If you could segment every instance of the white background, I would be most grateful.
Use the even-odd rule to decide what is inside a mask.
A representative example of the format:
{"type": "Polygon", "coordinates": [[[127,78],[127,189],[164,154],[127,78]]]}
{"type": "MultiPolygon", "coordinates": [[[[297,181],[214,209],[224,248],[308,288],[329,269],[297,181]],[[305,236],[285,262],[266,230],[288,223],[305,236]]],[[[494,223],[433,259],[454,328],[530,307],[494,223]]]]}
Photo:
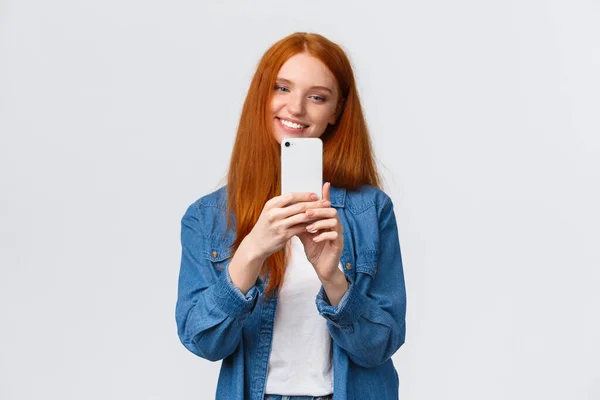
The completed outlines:
{"type": "Polygon", "coordinates": [[[429,1],[390,3],[301,1],[213,2],[116,0],[92,1],[0,1],[0,399],[213,399],[220,364],[194,357],[178,341],[174,317],[180,250],[180,219],[189,204],[223,184],[244,97],[259,58],[270,45],[293,31],[316,31],[341,44],[351,57],[387,193],[393,198],[399,226],[408,294],[407,343],[395,355],[403,400],[456,399],[600,399],[600,209],[600,4],[596,1],[429,1]]]}

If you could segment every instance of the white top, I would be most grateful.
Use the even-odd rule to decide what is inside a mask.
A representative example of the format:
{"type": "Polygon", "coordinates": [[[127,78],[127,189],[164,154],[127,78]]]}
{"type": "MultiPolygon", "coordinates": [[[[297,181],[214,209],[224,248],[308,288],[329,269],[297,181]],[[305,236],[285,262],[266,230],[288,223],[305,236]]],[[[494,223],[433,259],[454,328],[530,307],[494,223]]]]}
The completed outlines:
{"type": "Polygon", "coordinates": [[[315,302],[316,296],[321,288],[321,284],[313,267],[307,259],[301,241],[297,236],[292,236],[290,261],[286,269],[283,285],[279,291],[274,325],[274,329],[266,383],[265,394],[274,394],[292,396],[323,396],[333,393],[332,340],[326,324],[326,319],[319,314],[315,302]]]}

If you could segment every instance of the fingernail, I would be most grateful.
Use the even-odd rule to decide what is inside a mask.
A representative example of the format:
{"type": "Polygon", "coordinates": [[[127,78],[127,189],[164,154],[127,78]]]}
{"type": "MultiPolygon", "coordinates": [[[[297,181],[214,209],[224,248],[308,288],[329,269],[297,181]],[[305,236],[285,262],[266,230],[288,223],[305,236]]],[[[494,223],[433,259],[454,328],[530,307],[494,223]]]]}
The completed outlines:
{"type": "Polygon", "coordinates": [[[310,225],[306,227],[307,232],[308,231],[312,231],[314,229],[314,225],[310,225]]]}
{"type": "Polygon", "coordinates": [[[324,207],[329,207],[331,205],[330,201],[324,201],[323,204],[324,207]]]}
{"type": "Polygon", "coordinates": [[[314,211],[312,210],[307,210],[306,212],[308,216],[309,214],[309,216],[314,214],[314,211]]]}
{"type": "Polygon", "coordinates": [[[313,200],[317,200],[318,198],[318,196],[316,194],[312,193],[310,197],[312,201],[313,200]]]}

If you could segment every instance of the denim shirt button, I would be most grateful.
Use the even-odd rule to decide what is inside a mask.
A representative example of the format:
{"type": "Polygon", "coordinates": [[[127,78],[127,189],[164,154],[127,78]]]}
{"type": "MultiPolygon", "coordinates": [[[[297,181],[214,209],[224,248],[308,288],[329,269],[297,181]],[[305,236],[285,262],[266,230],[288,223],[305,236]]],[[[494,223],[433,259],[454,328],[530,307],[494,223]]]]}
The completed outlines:
{"type": "Polygon", "coordinates": [[[346,263],[345,267],[349,270],[353,268],[352,267],[351,263],[346,263]]]}
{"type": "Polygon", "coordinates": [[[215,258],[218,256],[218,253],[215,251],[212,252],[212,257],[215,258]]]}

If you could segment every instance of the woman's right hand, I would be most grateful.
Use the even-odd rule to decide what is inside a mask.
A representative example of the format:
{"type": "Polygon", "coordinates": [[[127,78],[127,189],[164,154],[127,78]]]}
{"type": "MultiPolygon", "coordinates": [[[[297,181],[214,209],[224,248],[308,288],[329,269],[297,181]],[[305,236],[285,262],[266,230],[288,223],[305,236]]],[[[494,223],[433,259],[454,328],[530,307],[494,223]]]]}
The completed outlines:
{"type": "Polygon", "coordinates": [[[315,219],[309,216],[305,212],[307,209],[323,207],[324,200],[318,200],[317,194],[302,192],[290,192],[272,198],[266,202],[257,222],[249,234],[246,236],[245,241],[249,241],[254,249],[265,259],[282,248],[291,237],[306,231],[306,226],[315,219]]]}

